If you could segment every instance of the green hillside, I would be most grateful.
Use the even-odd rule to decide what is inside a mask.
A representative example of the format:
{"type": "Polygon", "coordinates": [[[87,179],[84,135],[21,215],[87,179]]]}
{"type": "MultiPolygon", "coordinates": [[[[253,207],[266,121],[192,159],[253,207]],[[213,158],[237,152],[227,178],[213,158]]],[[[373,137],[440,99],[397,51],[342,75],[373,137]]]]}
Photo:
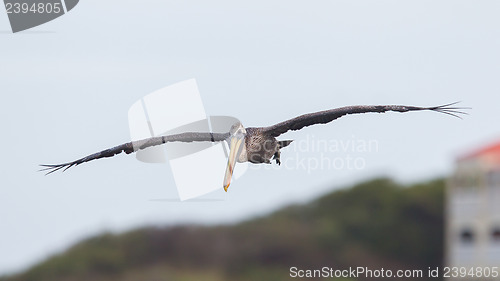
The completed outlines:
{"type": "Polygon", "coordinates": [[[443,212],[444,180],[438,180],[405,187],[388,179],[377,179],[359,184],[351,188],[335,191],[305,205],[293,205],[264,217],[254,219],[237,224],[208,227],[191,225],[161,228],[143,228],[117,235],[103,234],[78,243],[63,253],[52,257],[19,275],[1,278],[0,280],[66,281],[91,280],[290,280],[290,266],[302,269],[320,269],[325,266],[337,269],[364,266],[374,269],[421,269],[427,272],[428,266],[441,266],[443,256],[443,212]]]}

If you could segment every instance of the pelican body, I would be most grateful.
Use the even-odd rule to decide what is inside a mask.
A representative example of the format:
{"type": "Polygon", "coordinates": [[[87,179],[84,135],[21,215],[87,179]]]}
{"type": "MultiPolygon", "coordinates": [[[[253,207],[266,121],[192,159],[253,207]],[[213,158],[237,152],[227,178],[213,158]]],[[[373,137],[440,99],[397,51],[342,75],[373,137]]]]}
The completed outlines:
{"type": "Polygon", "coordinates": [[[206,141],[215,142],[226,141],[230,149],[226,171],[223,183],[223,187],[226,192],[230,184],[236,162],[250,162],[256,164],[264,163],[270,164],[273,159],[279,166],[280,162],[281,149],[289,145],[293,140],[277,140],[276,137],[291,130],[298,130],[316,124],[325,124],[345,115],[373,112],[382,113],[389,111],[401,112],[418,111],[434,111],[460,118],[458,114],[467,114],[461,110],[469,108],[454,107],[455,103],[431,107],[422,107],[398,105],[368,105],[348,106],[302,115],[268,127],[250,127],[246,128],[240,123],[235,123],[227,133],[189,132],[172,135],[154,137],[142,140],[125,143],[121,145],[95,153],[71,162],[52,165],[41,165],[45,171],[49,174],[61,169],[64,171],[71,167],[90,161],[106,157],[111,157],[122,152],[129,154],[148,147],[159,145],[169,142],[193,142],[206,141]]]}
{"type": "Polygon", "coordinates": [[[289,145],[293,140],[279,141],[274,137],[260,128],[250,127],[246,129],[245,143],[240,155],[239,154],[238,162],[242,163],[247,161],[256,164],[264,163],[271,164],[271,160],[275,160],[276,164],[280,165],[280,149],[289,145]]]}
{"type": "Polygon", "coordinates": [[[279,141],[269,133],[262,128],[256,128],[250,127],[245,129],[241,123],[238,123],[233,125],[230,131],[230,138],[227,140],[230,148],[230,153],[226,170],[223,186],[226,193],[229,186],[234,168],[236,162],[243,163],[247,161],[256,164],[266,163],[270,165],[273,158],[277,164],[280,165],[280,149],[289,145],[293,140],[279,141]]]}

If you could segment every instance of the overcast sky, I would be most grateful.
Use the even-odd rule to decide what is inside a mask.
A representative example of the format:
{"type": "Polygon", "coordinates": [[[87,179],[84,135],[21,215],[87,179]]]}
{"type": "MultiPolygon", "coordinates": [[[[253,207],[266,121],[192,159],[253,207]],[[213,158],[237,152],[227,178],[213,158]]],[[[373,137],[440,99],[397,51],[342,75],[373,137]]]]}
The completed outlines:
{"type": "Polygon", "coordinates": [[[377,176],[389,176],[408,183],[450,174],[455,157],[471,149],[499,139],[500,49],[500,3],[495,1],[253,1],[244,3],[232,1],[111,1],[83,0],[69,13],[49,23],[18,34],[11,34],[7,15],[0,11],[0,91],[2,99],[0,115],[2,155],[0,185],[0,274],[20,270],[90,235],[105,231],[124,231],[138,226],[196,222],[207,224],[238,221],[251,216],[262,215],[291,202],[305,202],[334,189],[377,176]],[[284,135],[281,139],[297,139],[282,152],[282,160],[289,163],[278,168],[253,167],[231,186],[227,194],[221,190],[209,195],[205,201],[179,202],[169,165],[141,163],[131,156],[122,155],[90,163],[47,177],[37,171],[37,164],[66,162],[130,140],[127,113],[133,103],[155,90],[191,78],[196,78],[207,114],[235,116],[246,126],[270,125],[304,113],[355,104],[401,104],[427,106],[459,101],[473,108],[463,120],[432,112],[372,114],[345,117],[327,125],[320,125],[284,135]],[[355,158],[362,166],[347,168],[310,167],[319,159],[337,159],[337,164],[355,158]],[[332,140],[345,146],[338,149],[314,149],[311,145],[322,140],[332,140]],[[357,151],[352,143],[376,143],[368,151],[357,151]]]}

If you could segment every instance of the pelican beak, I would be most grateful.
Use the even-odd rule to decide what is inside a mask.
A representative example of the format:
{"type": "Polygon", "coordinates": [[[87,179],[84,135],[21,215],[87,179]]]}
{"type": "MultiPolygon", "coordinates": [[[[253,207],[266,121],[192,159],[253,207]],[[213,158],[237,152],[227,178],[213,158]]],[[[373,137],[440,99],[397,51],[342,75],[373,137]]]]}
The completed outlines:
{"type": "Polygon", "coordinates": [[[227,192],[227,190],[230,184],[236,161],[237,156],[241,153],[242,145],[244,143],[245,135],[243,134],[235,134],[235,135],[231,137],[230,144],[230,151],[224,179],[223,186],[225,191],[227,192]]]}

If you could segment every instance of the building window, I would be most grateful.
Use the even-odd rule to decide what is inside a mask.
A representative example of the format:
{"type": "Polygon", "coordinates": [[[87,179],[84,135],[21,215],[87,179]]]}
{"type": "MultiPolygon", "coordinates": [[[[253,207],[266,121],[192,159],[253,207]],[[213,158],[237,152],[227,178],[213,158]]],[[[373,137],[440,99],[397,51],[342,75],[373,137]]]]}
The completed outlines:
{"type": "Polygon", "coordinates": [[[463,229],[460,233],[460,241],[465,244],[468,244],[473,242],[474,240],[474,234],[472,230],[470,229],[463,229]]]}
{"type": "Polygon", "coordinates": [[[500,243],[500,228],[498,227],[494,228],[491,232],[491,238],[493,242],[500,243]]]}

